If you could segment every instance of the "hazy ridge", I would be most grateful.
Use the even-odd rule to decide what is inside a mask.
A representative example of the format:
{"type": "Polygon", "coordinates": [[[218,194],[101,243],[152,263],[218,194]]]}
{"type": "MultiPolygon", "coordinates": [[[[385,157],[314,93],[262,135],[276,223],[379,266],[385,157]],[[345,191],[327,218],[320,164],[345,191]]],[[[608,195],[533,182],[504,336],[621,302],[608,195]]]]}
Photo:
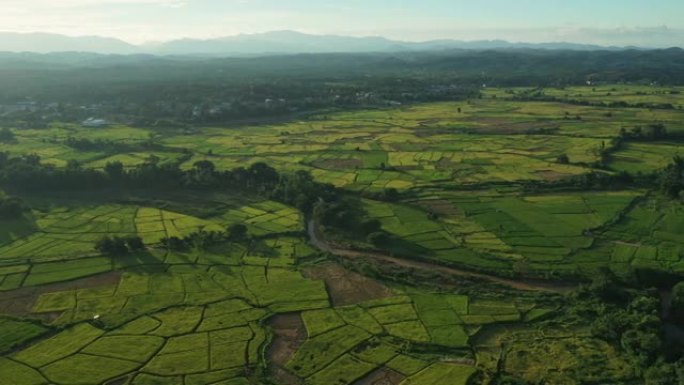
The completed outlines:
{"type": "Polygon", "coordinates": [[[0,52],[15,52],[51,53],[60,52],[86,52],[104,54],[196,55],[213,56],[243,56],[267,54],[326,53],[353,52],[357,53],[378,52],[398,52],[461,49],[468,50],[530,48],[539,49],[590,50],[614,50],[635,47],[607,47],[595,45],[558,42],[544,43],[513,43],[501,40],[462,41],[454,40],[437,40],[422,42],[411,42],[392,40],[381,37],[354,37],[331,35],[313,35],[290,31],[277,31],[257,34],[247,34],[211,39],[182,39],[165,42],[134,45],[118,39],[94,36],[72,37],[63,35],[43,33],[22,33],[0,32],[0,52]]]}

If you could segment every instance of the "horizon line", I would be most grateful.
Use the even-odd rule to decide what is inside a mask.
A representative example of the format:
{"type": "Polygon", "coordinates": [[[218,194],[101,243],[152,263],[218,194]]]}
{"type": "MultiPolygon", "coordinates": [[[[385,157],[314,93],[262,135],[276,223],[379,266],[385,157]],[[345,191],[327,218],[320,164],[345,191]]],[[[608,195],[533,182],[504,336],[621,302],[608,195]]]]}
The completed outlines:
{"type": "MultiPolygon", "coordinates": [[[[514,40],[501,37],[474,39],[450,37],[445,37],[429,39],[410,39],[392,38],[382,34],[366,34],[320,33],[291,29],[277,29],[258,32],[244,32],[223,35],[198,37],[188,36],[172,38],[164,40],[150,40],[137,43],[121,37],[93,34],[72,34],[57,32],[51,32],[38,30],[34,31],[27,31],[5,30],[0,29],[0,34],[35,35],[49,35],[76,39],[83,38],[94,38],[114,40],[136,47],[143,47],[147,45],[162,44],[183,40],[196,41],[209,41],[250,36],[255,36],[279,33],[291,33],[313,37],[338,37],[356,39],[382,39],[393,42],[412,43],[418,44],[444,41],[449,42],[469,43],[488,42],[501,42],[511,44],[527,44],[534,45],[557,44],[582,45],[609,48],[684,48],[684,44],[671,46],[667,45],[658,46],[654,45],[621,44],[606,44],[566,40],[554,40],[534,42],[527,40],[514,40]]],[[[662,26],[646,28],[641,27],[629,28],[627,30],[658,28],[684,32],[684,29],[672,28],[662,24],[662,26]]],[[[615,29],[599,29],[602,30],[625,30],[625,28],[617,28],[615,29]]],[[[539,30],[545,30],[545,28],[535,28],[539,30]]],[[[592,28],[578,28],[579,30],[592,28]]]]}

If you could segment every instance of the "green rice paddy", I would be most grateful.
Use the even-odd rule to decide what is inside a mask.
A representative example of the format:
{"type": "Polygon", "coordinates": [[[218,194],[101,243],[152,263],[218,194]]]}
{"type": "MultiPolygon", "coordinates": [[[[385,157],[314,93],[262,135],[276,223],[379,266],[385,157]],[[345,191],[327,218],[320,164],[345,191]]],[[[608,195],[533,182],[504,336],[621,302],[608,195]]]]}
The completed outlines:
{"type": "MultiPolygon", "coordinates": [[[[629,365],[611,345],[591,339],[585,327],[548,321],[560,312],[560,296],[503,290],[471,289],[454,284],[437,289],[428,282],[407,283],[399,279],[410,274],[398,270],[395,277],[384,277],[362,265],[358,270],[376,277],[348,281],[339,275],[317,276],[310,271],[332,260],[308,243],[304,214],[282,203],[227,192],[214,193],[114,196],[95,199],[46,194],[25,197],[31,208],[24,219],[0,222],[0,384],[29,385],[236,385],[269,383],[342,385],[386,377],[391,385],[465,385],[501,371],[534,383],[630,383],[629,365]],[[162,237],[183,237],[198,231],[222,231],[234,224],[244,224],[255,241],[249,244],[228,243],[206,250],[173,251],[160,246],[162,237]],[[120,257],[101,256],[92,245],[103,236],[141,236],[148,249],[120,257]],[[295,325],[280,325],[278,316],[293,316],[295,325]],[[604,360],[605,372],[595,372],[598,359],[604,360]],[[350,300],[341,306],[334,300],[341,296],[350,300]]],[[[684,205],[638,188],[590,191],[561,189],[536,191],[526,188],[532,183],[560,181],[594,171],[610,175],[621,171],[648,173],[666,166],[682,147],[675,141],[625,143],[600,170],[593,167],[622,128],[661,123],[673,132],[684,130],[684,111],[680,109],[619,108],[584,106],[563,101],[666,103],[682,106],[683,97],[664,88],[619,85],[543,90],[554,102],[518,100],[523,90],[487,89],[480,99],[375,110],[338,112],[275,125],[153,130],[121,126],[93,130],[60,123],[43,130],[13,129],[18,142],[0,144],[0,150],[16,155],[35,154],[58,167],[77,159],[83,167],[101,168],[113,160],[132,168],[153,156],[162,162],[183,161],[182,167],[190,169],[197,160],[210,160],[221,170],[265,162],[282,172],[308,170],[314,178],[362,195],[363,210],[402,245],[390,251],[394,257],[512,277],[520,275],[586,277],[602,267],[619,273],[639,268],[684,274],[684,205]],[[134,145],[153,140],[156,150],[119,153],[79,151],[63,143],[68,138],[105,140],[134,145]],[[376,194],[393,187],[402,195],[396,202],[379,201],[376,194]],[[560,155],[567,155],[569,162],[557,162],[560,155]]],[[[363,240],[355,240],[353,247],[371,247],[363,240]]]]}

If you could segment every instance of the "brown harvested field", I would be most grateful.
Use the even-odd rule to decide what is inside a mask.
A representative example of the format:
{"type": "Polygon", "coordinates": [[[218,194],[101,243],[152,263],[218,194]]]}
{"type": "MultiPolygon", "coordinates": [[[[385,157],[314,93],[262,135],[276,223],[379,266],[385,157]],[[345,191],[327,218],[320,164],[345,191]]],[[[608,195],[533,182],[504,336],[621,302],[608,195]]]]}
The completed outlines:
{"type": "Polygon", "coordinates": [[[317,168],[328,169],[333,169],[346,170],[364,166],[362,160],[353,158],[338,158],[336,159],[319,159],[312,162],[312,166],[317,168]]]}
{"type": "Polygon", "coordinates": [[[429,212],[442,215],[463,215],[463,211],[455,206],[452,202],[446,200],[438,199],[431,200],[423,200],[416,203],[424,209],[429,212]]]}
{"type": "Polygon", "coordinates": [[[356,304],[369,300],[385,298],[392,296],[393,294],[389,288],[374,280],[363,276],[357,273],[352,272],[337,264],[332,263],[328,263],[323,265],[314,267],[304,271],[304,275],[309,278],[324,280],[333,305],[336,306],[344,306],[356,304]]]}
{"type": "Polygon", "coordinates": [[[415,131],[415,136],[419,138],[428,138],[434,136],[439,136],[453,134],[458,132],[462,132],[463,130],[456,129],[440,128],[433,128],[421,127],[420,129],[415,131]]]}
{"type": "Polygon", "coordinates": [[[558,125],[552,125],[542,122],[521,122],[519,123],[514,123],[498,124],[486,126],[477,129],[477,132],[481,134],[521,134],[544,130],[545,131],[555,131],[559,129],[558,125]]]}
{"type": "Polygon", "coordinates": [[[289,313],[287,314],[280,314],[269,319],[268,324],[273,330],[274,336],[267,353],[268,357],[270,375],[276,380],[278,384],[287,385],[298,385],[303,384],[303,380],[283,368],[292,358],[301,345],[306,341],[307,335],[305,326],[299,313],[289,313]]]}
{"type": "MultiPolygon", "coordinates": [[[[25,316],[30,314],[35,302],[41,294],[53,292],[94,288],[117,285],[121,279],[122,273],[118,271],[111,271],[102,274],[72,281],[45,285],[41,286],[21,288],[7,292],[0,292],[0,313],[18,316],[25,316]]],[[[59,314],[48,313],[40,315],[48,320],[58,317],[59,314]]]]}
{"type": "Polygon", "coordinates": [[[556,181],[561,180],[570,176],[572,175],[570,174],[562,173],[550,170],[541,170],[536,172],[535,173],[535,174],[541,177],[545,180],[550,181],[556,181]]]}
{"type": "Polygon", "coordinates": [[[395,371],[385,367],[382,367],[375,370],[362,379],[354,383],[354,385],[399,385],[406,377],[395,371]]]}

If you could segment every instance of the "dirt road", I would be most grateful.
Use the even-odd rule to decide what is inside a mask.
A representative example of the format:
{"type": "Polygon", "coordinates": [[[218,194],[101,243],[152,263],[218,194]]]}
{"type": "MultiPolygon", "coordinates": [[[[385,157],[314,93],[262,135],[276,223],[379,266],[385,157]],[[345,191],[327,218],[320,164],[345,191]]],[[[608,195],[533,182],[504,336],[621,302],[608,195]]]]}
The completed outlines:
{"type": "Polygon", "coordinates": [[[543,291],[561,293],[566,293],[574,289],[577,285],[540,280],[524,279],[518,280],[505,278],[485,273],[478,273],[428,262],[405,259],[378,252],[370,252],[339,248],[331,245],[320,236],[313,220],[309,220],[307,229],[311,244],[320,250],[334,255],[350,259],[363,258],[370,258],[408,268],[431,271],[455,276],[470,277],[486,280],[497,284],[519,290],[530,291],[543,291]]]}

